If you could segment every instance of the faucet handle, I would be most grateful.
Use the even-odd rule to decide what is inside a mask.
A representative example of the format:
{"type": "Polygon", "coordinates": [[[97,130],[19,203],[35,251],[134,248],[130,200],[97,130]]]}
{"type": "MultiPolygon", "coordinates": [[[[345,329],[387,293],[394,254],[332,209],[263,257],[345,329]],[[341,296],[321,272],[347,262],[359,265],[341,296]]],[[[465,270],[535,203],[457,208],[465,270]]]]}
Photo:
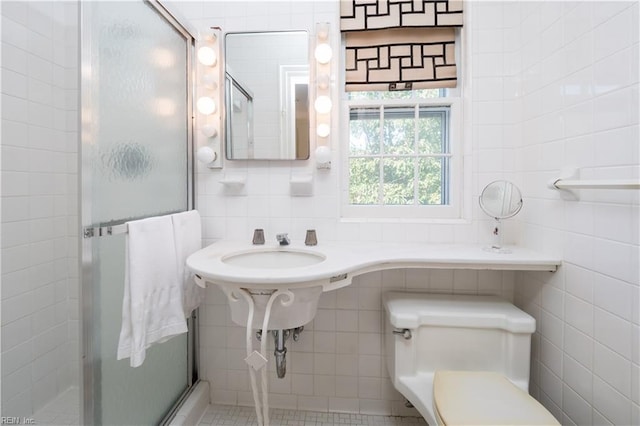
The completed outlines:
{"type": "Polygon", "coordinates": [[[305,245],[309,246],[313,246],[317,245],[317,237],[316,230],[314,229],[306,230],[305,245]]]}
{"type": "Polygon", "coordinates": [[[265,243],[264,230],[262,229],[255,229],[253,235],[252,243],[255,245],[261,245],[265,243]]]}

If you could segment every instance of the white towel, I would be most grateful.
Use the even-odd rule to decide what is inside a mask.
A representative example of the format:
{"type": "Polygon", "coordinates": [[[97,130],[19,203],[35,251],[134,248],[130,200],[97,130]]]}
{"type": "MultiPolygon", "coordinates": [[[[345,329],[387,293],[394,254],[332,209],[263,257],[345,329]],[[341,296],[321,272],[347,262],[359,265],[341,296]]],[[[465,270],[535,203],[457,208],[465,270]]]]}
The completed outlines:
{"type": "Polygon", "coordinates": [[[178,334],[187,332],[187,325],[183,311],[182,284],[178,277],[177,259],[171,216],[161,216],[129,222],[126,243],[125,274],[125,287],[122,314],[122,324],[116,359],[130,358],[130,366],[139,367],[144,361],[147,348],[155,343],[161,343],[178,334]]]}
{"type": "Polygon", "coordinates": [[[196,285],[194,278],[194,273],[189,270],[186,266],[186,261],[187,257],[202,248],[201,237],[201,219],[197,210],[193,210],[172,215],[174,237],[176,249],[178,276],[184,290],[183,299],[183,304],[185,317],[189,317],[192,311],[198,307],[204,300],[204,289],[196,285]]]}

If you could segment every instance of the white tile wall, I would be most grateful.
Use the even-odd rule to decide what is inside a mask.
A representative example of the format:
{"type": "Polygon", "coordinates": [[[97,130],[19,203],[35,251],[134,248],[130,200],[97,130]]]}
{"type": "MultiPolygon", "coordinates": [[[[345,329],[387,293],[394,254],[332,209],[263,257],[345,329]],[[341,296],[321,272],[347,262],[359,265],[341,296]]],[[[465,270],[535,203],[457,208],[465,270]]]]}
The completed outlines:
{"type": "Polygon", "coordinates": [[[2,414],[12,416],[30,416],[59,393],[78,383],[79,363],[78,349],[77,198],[77,134],[74,116],[77,111],[77,4],[68,2],[37,2],[5,1],[0,4],[2,19],[2,259],[2,414]]]}
{"type": "MultiPolygon", "coordinates": [[[[640,151],[638,141],[638,6],[636,2],[488,1],[467,3],[470,22],[464,31],[472,38],[467,86],[472,98],[470,129],[466,141],[472,155],[472,195],[476,196],[485,183],[498,178],[512,179],[522,188],[526,204],[510,228],[511,239],[564,257],[565,263],[557,273],[523,273],[435,271],[399,271],[367,275],[355,280],[353,286],[323,296],[320,313],[298,342],[289,345],[289,379],[272,387],[275,407],[377,413],[404,412],[400,396],[389,383],[384,366],[380,364],[380,291],[396,287],[445,292],[465,291],[502,294],[532,314],[539,324],[533,339],[532,391],[563,424],[640,424],[640,353],[638,193],[583,191],[581,202],[564,202],[545,185],[564,166],[581,166],[585,178],[637,178],[640,151]]],[[[317,173],[312,162],[282,163],[225,162],[225,172],[201,170],[198,176],[198,206],[204,217],[205,243],[224,238],[250,239],[252,228],[265,228],[269,240],[284,230],[300,240],[309,226],[317,229],[320,241],[345,239],[444,242],[482,242],[488,238],[488,223],[471,196],[473,221],[465,225],[341,222],[339,218],[340,174],[339,141],[333,137],[333,170],[317,173]],[[289,175],[303,170],[316,174],[314,198],[289,198],[288,190],[289,175]],[[218,182],[223,173],[236,171],[247,174],[247,196],[227,197],[218,182]]],[[[337,2],[268,2],[192,1],[173,4],[201,30],[217,24],[225,31],[260,29],[313,29],[314,22],[329,21],[337,30],[337,2]]],[[[223,294],[211,287],[203,314],[201,349],[204,375],[212,382],[212,402],[252,405],[245,367],[239,360],[243,352],[242,330],[230,322],[223,294]]],[[[338,112],[334,113],[332,135],[338,135],[338,112]]]]}
{"type": "Polygon", "coordinates": [[[513,23],[523,47],[510,53],[521,66],[513,72],[523,88],[515,97],[524,112],[521,122],[521,138],[513,141],[518,161],[516,178],[523,186],[526,203],[535,214],[522,214],[520,224],[526,244],[543,250],[553,240],[566,263],[553,277],[528,273],[518,274],[515,292],[516,303],[534,315],[539,322],[535,340],[541,343],[533,350],[531,391],[565,424],[637,424],[640,400],[634,390],[640,380],[638,373],[638,262],[638,194],[633,192],[582,191],[581,201],[561,201],[555,192],[545,190],[545,182],[565,166],[581,167],[585,176],[608,178],[638,177],[638,73],[638,6],[636,2],[546,2],[512,3],[509,7],[516,12],[513,23]],[[534,46],[538,37],[541,46],[534,46]],[[548,121],[557,116],[557,123],[548,121]]]}

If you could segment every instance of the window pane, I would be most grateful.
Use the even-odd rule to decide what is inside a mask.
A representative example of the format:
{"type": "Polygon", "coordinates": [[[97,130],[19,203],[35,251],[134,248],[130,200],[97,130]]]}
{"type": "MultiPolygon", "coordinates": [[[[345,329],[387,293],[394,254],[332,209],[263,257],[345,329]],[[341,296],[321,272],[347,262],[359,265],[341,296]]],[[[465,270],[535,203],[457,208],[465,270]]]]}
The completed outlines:
{"type": "Polygon", "coordinates": [[[350,204],[364,204],[366,205],[379,204],[379,174],[380,160],[376,158],[351,158],[349,163],[350,183],[349,194],[350,204]]]}
{"type": "MultiPolygon", "coordinates": [[[[407,206],[449,205],[450,163],[449,121],[450,107],[437,105],[421,105],[420,100],[414,100],[386,103],[386,99],[399,96],[417,92],[388,93],[381,95],[371,91],[370,95],[385,98],[377,102],[367,103],[375,106],[361,106],[353,105],[350,110],[350,139],[349,158],[350,176],[349,201],[350,205],[407,206]]],[[[423,96],[435,93],[434,97],[440,96],[444,91],[424,91],[423,96]]]]}
{"type": "Polygon", "coordinates": [[[420,114],[420,118],[418,122],[418,151],[423,154],[448,153],[448,144],[445,135],[445,125],[446,117],[445,112],[427,112],[421,109],[420,114]]]}
{"type": "Polygon", "coordinates": [[[360,91],[348,92],[349,100],[370,100],[393,99],[427,99],[445,97],[447,89],[417,89],[419,90],[395,91],[391,92],[387,91],[360,91]]]}
{"type": "Polygon", "coordinates": [[[406,205],[414,203],[414,160],[411,158],[385,158],[383,165],[383,184],[384,204],[389,205],[406,205]]]}
{"type": "Polygon", "coordinates": [[[413,154],[415,151],[414,147],[415,135],[415,121],[413,108],[399,107],[401,108],[385,108],[384,113],[384,126],[383,130],[384,136],[384,150],[385,154],[413,154]]]}
{"type": "Polygon", "coordinates": [[[360,108],[350,110],[350,137],[349,150],[351,155],[378,154],[380,151],[380,108],[360,108]]]}
{"type": "Polygon", "coordinates": [[[349,100],[377,100],[382,99],[387,92],[379,91],[356,91],[352,92],[348,92],[349,100]]]}
{"type": "MultiPolygon", "coordinates": [[[[385,94],[384,93],[383,99],[412,99],[421,96],[416,96],[416,93],[413,91],[393,91],[389,92],[384,92],[385,94]]],[[[437,97],[437,93],[436,96],[434,97],[437,97]]]]}
{"type": "Polygon", "coordinates": [[[424,205],[437,205],[448,204],[448,192],[447,188],[449,168],[449,158],[443,157],[433,157],[431,158],[420,158],[418,161],[418,190],[419,204],[424,205]]]}
{"type": "Polygon", "coordinates": [[[433,98],[445,97],[446,95],[446,90],[448,89],[422,89],[418,90],[414,90],[414,98],[420,98],[424,99],[433,98]]]}

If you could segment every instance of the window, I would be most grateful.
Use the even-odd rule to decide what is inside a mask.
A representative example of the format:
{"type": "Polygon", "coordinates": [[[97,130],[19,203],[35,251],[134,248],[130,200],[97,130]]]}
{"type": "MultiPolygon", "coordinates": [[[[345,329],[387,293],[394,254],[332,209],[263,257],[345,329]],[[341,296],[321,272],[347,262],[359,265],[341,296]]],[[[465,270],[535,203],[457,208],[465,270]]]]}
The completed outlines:
{"type": "Polygon", "coordinates": [[[460,135],[459,97],[457,89],[425,89],[421,90],[389,92],[384,91],[366,92],[348,92],[346,103],[348,122],[345,174],[348,184],[343,194],[343,216],[352,217],[457,219],[461,217],[462,162],[460,135]]]}

